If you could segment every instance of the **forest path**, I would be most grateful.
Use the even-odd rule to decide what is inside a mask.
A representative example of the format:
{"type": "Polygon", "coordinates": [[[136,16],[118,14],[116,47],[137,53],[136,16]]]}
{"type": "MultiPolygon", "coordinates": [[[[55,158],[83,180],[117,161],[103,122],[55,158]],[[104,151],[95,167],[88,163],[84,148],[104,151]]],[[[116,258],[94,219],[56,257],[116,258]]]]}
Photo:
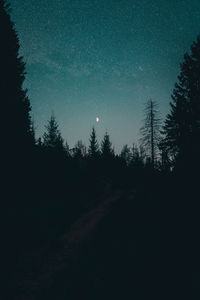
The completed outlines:
{"type": "Polygon", "coordinates": [[[60,237],[54,245],[44,247],[38,251],[35,251],[26,255],[23,260],[23,269],[17,277],[20,279],[13,294],[17,295],[15,299],[22,300],[33,300],[38,299],[40,292],[49,289],[54,281],[55,275],[68,267],[68,266],[77,256],[82,244],[89,239],[97,226],[108,213],[111,209],[113,204],[122,198],[123,193],[121,191],[117,191],[111,195],[107,194],[101,202],[96,208],[92,209],[77,220],[70,228],[68,232],[60,237]]]}

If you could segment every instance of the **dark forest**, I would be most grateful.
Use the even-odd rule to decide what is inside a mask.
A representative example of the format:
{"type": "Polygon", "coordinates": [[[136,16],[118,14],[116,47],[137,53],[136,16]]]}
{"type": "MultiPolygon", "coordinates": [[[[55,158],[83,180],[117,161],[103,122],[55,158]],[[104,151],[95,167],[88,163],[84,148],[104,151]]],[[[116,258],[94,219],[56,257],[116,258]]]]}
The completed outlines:
{"type": "Polygon", "coordinates": [[[185,294],[185,286],[189,287],[189,299],[196,299],[200,285],[200,249],[199,245],[200,221],[199,173],[200,167],[200,35],[192,44],[180,63],[180,71],[171,96],[170,109],[164,121],[160,119],[158,102],[153,100],[150,95],[145,104],[143,125],[140,132],[140,140],[131,147],[125,144],[120,153],[116,153],[109,131],[105,133],[103,139],[99,141],[95,128],[91,128],[88,148],[80,139],[72,149],[62,136],[56,114],[52,113],[47,121],[44,134],[38,138],[35,134],[35,126],[31,113],[31,101],[23,84],[26,77],[26,66],[20,54],[20,39],[10,16],[10,6],[6,1],[0,0],[0,82],[1,116],[3,128],[1,132],[1,187],[1,251],[1,259],[2,287],[0,291],[0,299],[5,300],[85,299],[89,300],[108,299],[182,299],[185,294]]]}

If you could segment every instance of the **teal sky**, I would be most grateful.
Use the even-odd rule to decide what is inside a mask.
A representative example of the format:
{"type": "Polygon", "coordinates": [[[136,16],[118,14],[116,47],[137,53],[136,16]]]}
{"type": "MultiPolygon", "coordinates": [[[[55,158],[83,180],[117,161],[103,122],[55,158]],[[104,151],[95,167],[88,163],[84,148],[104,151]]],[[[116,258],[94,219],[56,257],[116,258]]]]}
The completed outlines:
{"type": "Polygon", "coordinates": [[[87,145],[92,126],[94,125],[100,140],[107,129],[115,148],[118,152],[125,143],[130,145],[138,140],[140,128],[142,124],[144,102],[151,98],[159,103],[161,114],[164,118],[169,109],[170,96],[179,71],[179,65],[183,58],[184,53],[189,50],[191,44],[200,32],[200,0],[80,0],[10,0],[13,9],[12,18],[15,23],[20,38],[22,54],[26,63],[27,75],[25,84],[29,92],[36,129],[37,137],[43,133],[45,124],[53,111],[59,124],[63,136],[68,142],[71,147],[80,139],[87,145]],[[95,119],[98,115],[101,121],[97,124],[95,119]]]}

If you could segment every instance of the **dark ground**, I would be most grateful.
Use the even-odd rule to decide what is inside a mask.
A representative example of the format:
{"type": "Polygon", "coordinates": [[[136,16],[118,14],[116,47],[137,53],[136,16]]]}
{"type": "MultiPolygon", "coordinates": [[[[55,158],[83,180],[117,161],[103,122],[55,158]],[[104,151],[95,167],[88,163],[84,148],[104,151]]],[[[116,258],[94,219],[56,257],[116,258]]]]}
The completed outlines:
{"type": "Polygon", "coordinates": [[[85,243],[80,250],[76,260],[71,262],[68,268],[56,275],[54,283],[47,293],[43,293],[40,299],[57,299],[61,300],[68,299],[72,300],[81,299],[93,300],[108,299],[181,299],[185,298],[192,299],[199,299],[199,272],[195,272],[188,263],[187,248],[181,251],[182,245],[184,248],[184,241],[177,235],[180,227],[175,225],[177,216],[170,212],[170,200],[167,204],[166,201],[169,195],[167,191],[161,202],[159,196],[159,189],[157,194],[142,190],[138,193],[131,192],[124,194],[113,206],[109,214],[106,215],[97,226],[92,236],[85,243]]]}
{"type": "Polygon", "coordinates": [[[184,229],[180,230],[182,217],[177,219],[177,209],[175,205],[173,213],[171,210],[173,199],[169,200],[169,193],[164,193],[161,200],[160,195],[162,188],[155,193],[146,187],[136,192],[132,191],[112,193],[107,195],[104,202],[78,220],[68,233],[53,245],[49,245],[43,252],[28,258],[32,263],[25,268],[30,272],[24,275],[24,279],[20,282],[22,290],[16,290],[14,298],[5,298],[11,300],[17,299],[22,300],[62,300],[66,299],[73,300],[84,299],[88,300],[141,299],[182,299],[187,295],[186,299],[199,299],[200,275],[197,263],[194,269],[197,260],[193,260],[193,267],[189,263],[191,254],[187,247],[188,235],[184,229]]]}

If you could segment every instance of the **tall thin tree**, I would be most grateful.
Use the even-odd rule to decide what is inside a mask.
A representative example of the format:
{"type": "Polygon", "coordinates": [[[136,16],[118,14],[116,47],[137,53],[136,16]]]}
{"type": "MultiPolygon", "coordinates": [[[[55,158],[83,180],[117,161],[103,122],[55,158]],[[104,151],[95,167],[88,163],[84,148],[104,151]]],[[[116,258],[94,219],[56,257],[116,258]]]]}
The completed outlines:
{"type": "Polygon", "coordinates": [[[93,126],[92,131],[90,138],[90,142],[89,146],[88,151],[89,158],[93,159],[97,159],[99,155],[99,147],[96,134],[95,128],[93,126]]]}
{"type": "Polygon", "coordinates": [[[103,138],[101,145],[101,154],[102,158],[106,160],[107,159],[109,159],[113,157],[114,155],[114,151],[112,147],[112,143],[111,143],[109,134],[106,132],[103,138]]]}
{"type": "Polygon", "coordinates": [[[141,129],[141,136],[142,134],[141,143],[142,145],[146,151],[147,157],[148,155],[151,159],[151,163],[153,167],[155,166],[155,162],[157,158],[158,154],[158,148],[160,137],[161,120],[158,116],[158,104],[154,101],[150,99],[150,100],[147,101],[145,109],[145,118],[143,127],[141,129]]]}
{"type": "Polygon", "coordinates": [[[128,166],[131,160],[131,151],[130,147],[126,144],[127,145],[124,145],[122,149],[120,154],[120,158],[123,160],[126,165],[127,166],[128,166]]]}

